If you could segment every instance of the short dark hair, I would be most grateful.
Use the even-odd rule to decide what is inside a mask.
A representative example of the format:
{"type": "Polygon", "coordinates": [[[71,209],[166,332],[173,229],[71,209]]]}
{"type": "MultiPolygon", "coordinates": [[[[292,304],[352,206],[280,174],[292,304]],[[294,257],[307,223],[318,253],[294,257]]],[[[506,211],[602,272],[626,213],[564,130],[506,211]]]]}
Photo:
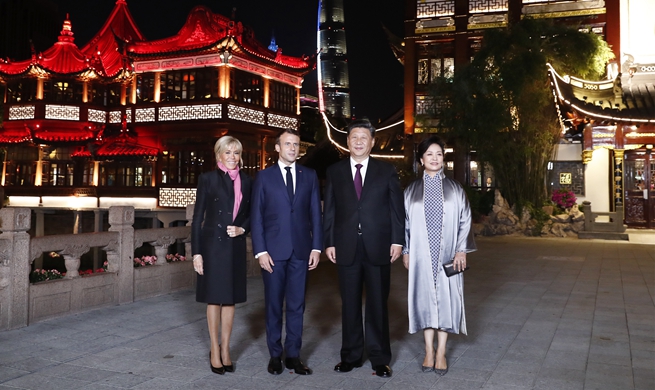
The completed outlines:
{"type": "Polygon", "coordinates": [[[290,134],[295,136],[300,137],[300,135],[298,131],[294,129],[285,129],[281,131],[280,131],[277,136],[275,142],[275,144],[279,144],[281,136],[285,134],[290,134]]]}
{"type": "Polygon", "coordinates": [[[375,136],[376,129],[375,128],[368,119],[360,119],[352,122],[348,125],[347,130],[347,136],[349,136],[352,130],[356,128],[364,128],[369,130],[372,138],[376,137],[375,136]]]}
{"type": "Polygon", "coordinates": [[[420,160],[431,145],[436,144],[440,146],[445,155],[445,144],[438,136],[434,135],[429,137],[422,140],[419,144],[417,149],[416,160],[420,164],[420,160]]]}

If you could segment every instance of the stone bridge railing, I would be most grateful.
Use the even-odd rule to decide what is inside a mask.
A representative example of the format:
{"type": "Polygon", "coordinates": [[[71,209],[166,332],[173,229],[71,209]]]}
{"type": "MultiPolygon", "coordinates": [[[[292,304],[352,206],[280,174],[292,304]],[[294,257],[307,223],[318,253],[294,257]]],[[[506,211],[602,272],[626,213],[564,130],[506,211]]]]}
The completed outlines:
{"type": "MultiPolygon", "coordinates": [[[[165,258],[169,246],[179,240],[185,242],[185,255],[190,256],[190,227],[193,216],[193,204],[186,208],[187,226],[151,229],[134,230],[135,211],[133,207],[125,206],[110,207],[109,212],[109,230],[102,232],[31,237],[28,233],[31,222],[31,210],[27,208],[0,208],[0,330],[19,328],[41,320],[105,306],[130,303],[134,301],[183,289],[192,288],[195,284],[195,275],[191,261],[167,263],[165,258]],[[44,253],[54,252],[64,257],[66,272],[65,278],[37,283],[30,283],[29,278],[33,261],[44,253]],[[107,253],[107,271],[83,276],[79,275],[80,257],[94,248],[99,248],[107,253]],[[157,258],[156,265],[134,268],[134,250],[149,242],[154,247],[157,258]]],[[[249,264],[252,272],[253,264],[249,264]]]]}

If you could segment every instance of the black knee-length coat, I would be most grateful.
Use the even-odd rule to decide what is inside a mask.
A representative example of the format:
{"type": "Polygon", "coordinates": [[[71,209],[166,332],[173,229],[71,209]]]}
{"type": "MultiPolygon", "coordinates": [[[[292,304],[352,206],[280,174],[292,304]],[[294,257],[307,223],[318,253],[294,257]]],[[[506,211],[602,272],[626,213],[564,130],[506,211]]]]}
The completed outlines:
{"type": "Polygon", "coordinates": [[[252,179],[240,170],[242,200],[236,217],[233,221],[234,195],[233,182],[227,173],[220,170],[216,170],[200,174],[197,190],[192,227],[192,254],[202,254],[204,274],[197,277],[197,284],[196,301],[211,304],[234,304],[246,301],[246,236],[250,229],[250,199],[252,179]],[[229,237],[226,231],[228,225],[244,227],[247,232],[236,237],[229,237]]]}

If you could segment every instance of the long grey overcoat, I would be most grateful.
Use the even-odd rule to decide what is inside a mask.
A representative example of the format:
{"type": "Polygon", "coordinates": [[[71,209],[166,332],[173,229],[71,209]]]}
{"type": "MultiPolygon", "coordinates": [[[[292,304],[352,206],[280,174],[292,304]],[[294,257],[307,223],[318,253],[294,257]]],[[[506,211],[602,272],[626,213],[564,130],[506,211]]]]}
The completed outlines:
{"type": "Polygon", "coordinates": [[[471,228],[471,211],[465,192],[459,183],[446,177],[441,170],[439,174],[443,180],[444,214],[442,226],[426,226],[424,203],[424,176],[411,183],[404,192],[404,202],[406,218],[405,225],[405,244],[404,253],[409,253],[408,307],[409,325],[409,334],[427,328],[433,328],[455,333],[467,334],[463,292],[463,273],[448,278],[441,266],[452,262],[456,252],[468,253],[477,250],[471,228]],[[433,231],[433,229],[441,229],[442,233],[441,253],[435,254],[438,258],[437,280],[435,284],[427,230],[433,231]]]}

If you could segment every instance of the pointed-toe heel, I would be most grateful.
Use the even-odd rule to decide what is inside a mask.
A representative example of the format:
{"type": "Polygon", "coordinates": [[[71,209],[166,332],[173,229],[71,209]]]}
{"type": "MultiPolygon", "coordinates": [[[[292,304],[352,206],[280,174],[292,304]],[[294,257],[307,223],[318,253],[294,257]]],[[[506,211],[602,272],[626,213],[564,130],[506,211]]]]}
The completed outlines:
{"type": "Polygon", "coordinates": [[[225,374],[226,370],[225,366],[218,367],[214,367],[211,362],[211,351],[209,354],[209,360],[211,371],[216,374],[223,375],[225,374]]]}

